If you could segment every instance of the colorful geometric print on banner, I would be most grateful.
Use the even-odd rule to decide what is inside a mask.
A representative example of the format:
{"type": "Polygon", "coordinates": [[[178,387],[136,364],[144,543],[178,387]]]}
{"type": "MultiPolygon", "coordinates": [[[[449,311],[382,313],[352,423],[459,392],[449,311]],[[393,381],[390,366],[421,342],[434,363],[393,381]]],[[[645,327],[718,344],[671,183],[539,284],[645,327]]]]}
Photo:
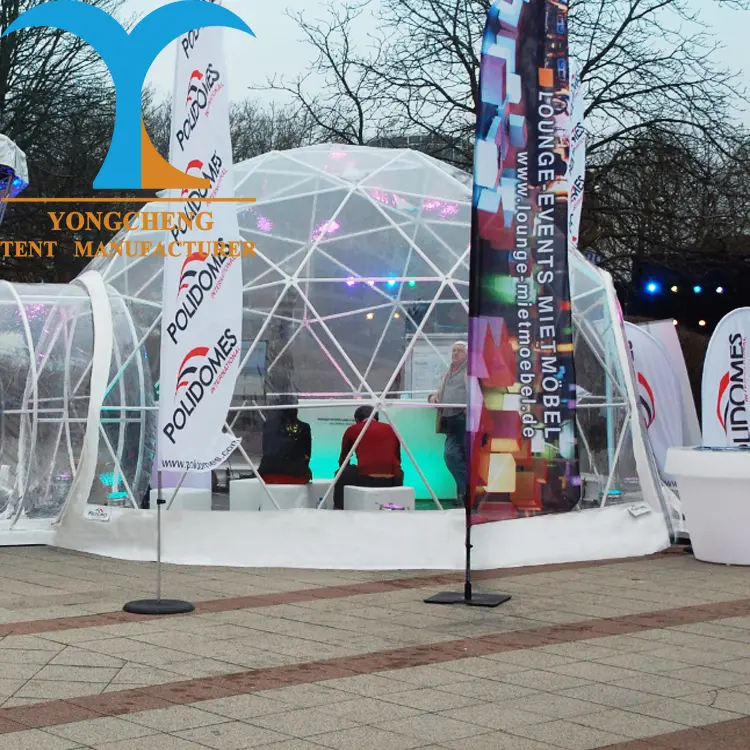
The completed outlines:
{"type": "Polygon", "coordinates": [[[235,197],[231,177],[232,151],[229,127],[229,106],[222,29],[211,27],[194,31],[178,40],[170,152],[170,162],[180,170],[209,180],[210,188],[183,190],[181,196],[190,200],[173,204],[193,218],[210,215],[210,224],[195,220],[190,228],[185,224],[169,232],[166,241],[179,241],[184,249],[188,241],[203,242],[196,251],[179,253],[180,257],[167,257],[164,262],[164,272],[158,457],[161,470],[207,471],[222,463],[240,442],[223,431],[239,371],[242,335],[242,258],[211,251],[213,244],[240,240],[235,204],[210,202],[209,198],[235,197]]]}
{"type": "Polygon", "coordinates": [[[576,447],[575,382],[568,263],[568,168],[570,136],[567,22],[567,7],[556,0],[517,0],[492,4],[483,38],[480,83],[481,96],[476,133],[471,251],[469,396],[469,501],[475,522],[570,510],[579,502],[580,488],[576,447]]]}
{"type": "Polygon", "coordinates": [[[704,365],[702,387],[702,413],[703,445],[707,447],[729,447],[750,446],[750,399],[748,393],[748,342],[750,338],[750,307],[736,309],[723,318],[716,328],[709,344],[704,365]]]}
{"type": "Polygon", "coordinates": [[[668,485],[674,486],[677,482],[665,472],[666,455],[669,448],[683,446],[683,432],[680,384],[673,371],[669,356],[660,343],[641,327],[625,322],[625,331],[637,379],[636,388],[641,413],[662,480],[668,485]]]}

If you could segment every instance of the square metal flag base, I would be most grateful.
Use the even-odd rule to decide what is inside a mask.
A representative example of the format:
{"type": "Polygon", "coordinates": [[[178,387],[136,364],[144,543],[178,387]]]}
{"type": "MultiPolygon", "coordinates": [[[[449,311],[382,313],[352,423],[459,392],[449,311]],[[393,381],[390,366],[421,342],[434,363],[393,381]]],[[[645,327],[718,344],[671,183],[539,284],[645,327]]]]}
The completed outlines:
{"type": "Polygon", "coordinates": [[[180,600],[164,599],[152,599],[150,600],[141,600],[130,602],[124,605],[123,610],[131,614],[156,615],[185,614],[194,611],[194,605],[188,602],[180,600]]]}
{"type": "Polygon", "coordinates": [[[446,604],[463,604],[469,606],[475,606],[493,608],[498,606],[510,600],[512,596],[503,594],[492,594],[472,593],[468,599],[465,594],[456,592],[443,592],[424,600],[425,603],[446,604]]]}

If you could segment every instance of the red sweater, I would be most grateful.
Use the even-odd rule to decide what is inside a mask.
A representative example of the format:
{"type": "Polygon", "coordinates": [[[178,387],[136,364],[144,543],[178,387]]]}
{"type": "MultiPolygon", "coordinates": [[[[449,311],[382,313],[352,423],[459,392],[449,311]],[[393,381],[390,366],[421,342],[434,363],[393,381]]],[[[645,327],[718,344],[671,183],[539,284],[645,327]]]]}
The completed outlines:
{"type": "MultiPolygon", "coordinates": [[[[369,425],[356,449],[357,466],[360,473],[366,475],[398,475],[401,471],[401,459],[400,444],[395,432],[390,425],[373,420],[369,425]]],[[[344,460],[367,422],[362,421],[351,426],[344,432],[340,461],[344,460]]]]}

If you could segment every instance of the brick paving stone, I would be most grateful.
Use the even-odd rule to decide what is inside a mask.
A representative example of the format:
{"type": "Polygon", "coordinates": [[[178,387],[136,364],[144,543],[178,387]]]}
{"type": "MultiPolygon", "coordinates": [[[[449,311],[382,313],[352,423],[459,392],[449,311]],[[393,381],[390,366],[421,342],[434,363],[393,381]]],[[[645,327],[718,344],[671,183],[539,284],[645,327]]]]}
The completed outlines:
{"type": "Polygon", "coordinates": [[[151,566],[43,548],[0,549],[9,590],[0,589],[0,702],[0,750],[77,750],[81,746],[98,750],[225,750],[318,750],[322,747],[345,750],[589,750],[606,747],[622,750],[750,750],[750,580],[743,570],[702,565],[689,556],[669,554],[643,559],[520,570],[480,571],[481,590],[508,590],[515,598],[497,610],[428,607],[421,601],[426,594],[458,583],[460,575],[440,573],[202,569],[165,566],[165,586],[198,603],[195,615],[145,620],[116,611],[117,602],[133,598],[150,584],[151,566]]]}

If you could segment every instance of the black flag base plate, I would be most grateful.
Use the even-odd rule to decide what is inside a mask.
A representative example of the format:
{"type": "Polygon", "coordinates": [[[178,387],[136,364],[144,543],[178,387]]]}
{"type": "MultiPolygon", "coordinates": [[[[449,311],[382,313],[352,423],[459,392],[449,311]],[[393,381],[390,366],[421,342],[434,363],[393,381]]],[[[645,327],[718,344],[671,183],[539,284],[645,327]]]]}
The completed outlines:
{"type": "Polygon", "coordinates": [[[194,605],[186,601],[170,599],[148,599],[129,602],[124,605],[123,610],[131,614],[152,615],[160,615],[183,614],[193,612],[195,609],[194,605]]]}
{"type": "Polygon", "coordinates": [[[494,594],[472,593],[467,597],[464,593],[450,592],[443,592],[424,600],[425,603],[446,604],[463,604],[469,606],[474,606],[492,608],[496,607],[510,600],[512,596],[503,594],[494,594]]]}

